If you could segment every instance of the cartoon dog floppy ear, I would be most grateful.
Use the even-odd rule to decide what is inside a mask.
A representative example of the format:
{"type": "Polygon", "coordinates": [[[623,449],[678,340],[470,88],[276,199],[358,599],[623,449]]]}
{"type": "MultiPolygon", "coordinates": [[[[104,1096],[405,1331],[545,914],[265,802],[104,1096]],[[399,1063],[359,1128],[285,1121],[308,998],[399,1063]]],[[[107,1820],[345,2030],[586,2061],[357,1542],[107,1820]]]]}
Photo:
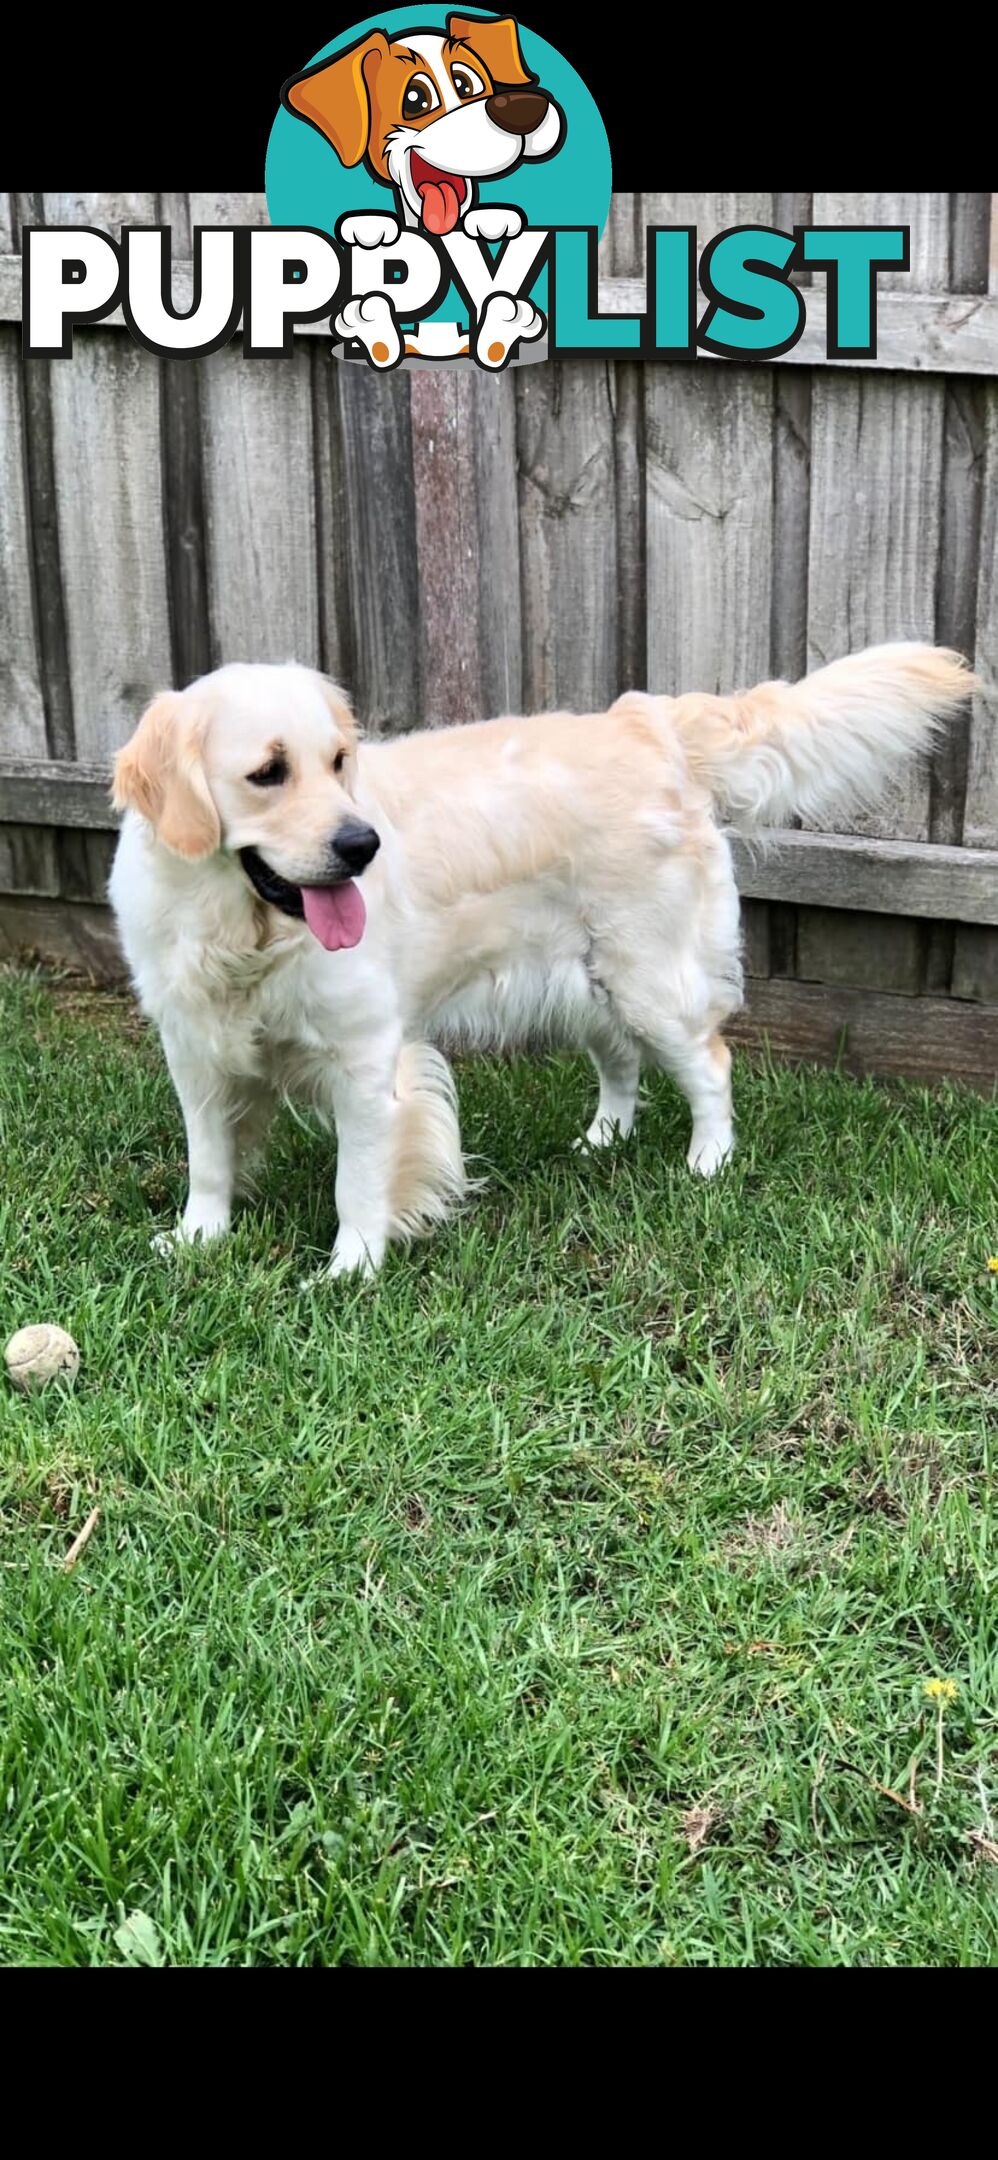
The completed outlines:
{"type": "Polygon", "coordinates": [[[449,15],[447,22],[447,34],[452,42],[465,44],[484,61],[495,86],[525,86],[537,79],[525,66],[519,43],[517,22],[511,16],[488,20],[449,15]]]}
{"type": "Polygon", "coordinates": [[[349,49],[319,63],[284,85],[281,99],[287,109],[309,122],[332,144],[343,165],[349,169],[360,163],[367,153],[371,132],[371,97],[379,68],[390,51],[386,35],[377,29],[349,49]]]}
{"type": "MultiPolygon", "coordinates": [[[[286,109],[309,123],[331,143],[344,167],[356,167],[368,154],[371,144],[379,72],[394,51],[397,63],[400,46],[393,48],[383,30],[372,31],[353,46],[318,63],[283,85],[282,102],[286,109]]],[[[450,15],[446,23],[449,43],[465,46],[482,60],[502,104],[501,90],[517,89],[537,82],[525,65],[520,47],[516,21],[511,16],[487,20],[450,15]]]]}

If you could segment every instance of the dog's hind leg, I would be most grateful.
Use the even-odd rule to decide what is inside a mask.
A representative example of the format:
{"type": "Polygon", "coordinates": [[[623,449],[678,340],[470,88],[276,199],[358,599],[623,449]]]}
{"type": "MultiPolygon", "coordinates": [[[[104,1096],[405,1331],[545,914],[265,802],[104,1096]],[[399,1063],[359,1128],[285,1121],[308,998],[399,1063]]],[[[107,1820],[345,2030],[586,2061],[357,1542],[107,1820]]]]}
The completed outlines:
{"type": "Polygon", "coordinates": [[[641,1065],[640,1047],[633,1037],[609,1024],[603,1029],[597,1029],[588,1036],[586,1046],[599,1080],[599,1096],[595,1115],[585,1134],[574,1143],[577,1150],[587,1152],[603,1148],[630,1134],[636,1113],[641,1065]]]}
{"type": "Polygon", "coordinates": [[[686,1158],[689,1168],[705,1178],[712,1177],[732,1155],[734,1144],[730,1050],[719,1033],[707,1026],[698,1029],[676,1016],[657,1025],[653,1036],[646,1037],[647,1059],[671,1075],[688,1101],[692,1115],[692,1133],[686,1158]]]}

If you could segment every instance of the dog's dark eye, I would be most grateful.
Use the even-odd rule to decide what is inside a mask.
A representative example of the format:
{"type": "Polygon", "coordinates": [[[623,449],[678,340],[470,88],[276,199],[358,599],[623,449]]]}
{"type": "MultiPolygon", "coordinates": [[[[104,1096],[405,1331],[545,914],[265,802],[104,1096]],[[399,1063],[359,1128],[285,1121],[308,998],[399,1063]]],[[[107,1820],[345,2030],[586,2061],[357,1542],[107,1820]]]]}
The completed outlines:
{"type": "Polygon", "coordinates": [[[427,77],[419,75],[412,78],[406,88],[402,102],[403,113],[408,118],[420,117],[432,110],[438,101],[435,89],[427,77]]]}
{"type": "Polygon", "coordinates": [[[452,79],[455,90],[460,99],[465,100],[473,98],[483,90],[484,85],[470,69],[461,67],[452,69],[452,79]]]}
{"type": "Polygon", "coordinates": [[[335,756],[333,762],[333,770],[334,774],[339,774],[343,769],[346,759],[347,754],[345,750],[340,750],[335,756]]]}
{"type": "Polygon", "coordinates": [[[281,786],[288,779],[288,768],[286,760],[282,757],[274,757],[256,771],[247,776],[250,783],[261,788],[281,786]]]}

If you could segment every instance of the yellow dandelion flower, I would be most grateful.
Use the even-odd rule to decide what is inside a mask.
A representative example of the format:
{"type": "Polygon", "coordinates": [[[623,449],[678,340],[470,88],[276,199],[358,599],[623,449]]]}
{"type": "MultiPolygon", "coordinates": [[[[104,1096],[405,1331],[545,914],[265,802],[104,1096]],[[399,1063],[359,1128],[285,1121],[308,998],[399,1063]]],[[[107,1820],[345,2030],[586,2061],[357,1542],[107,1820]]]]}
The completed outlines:
{"type": "Polygon", "coordinates": [[[958,1692],[956,1683],[949,1679],[931,1678],[924,1683],[924,1693],[927,1698],[938,1703],[951,1702],[956,1699],[958,1692]]]}
{"type": "Polygon", "coordinates": [[[988,1256],[986,1263],[987,1272],[998,1275],[998,1254],[993,1254],[988,1256]]]}

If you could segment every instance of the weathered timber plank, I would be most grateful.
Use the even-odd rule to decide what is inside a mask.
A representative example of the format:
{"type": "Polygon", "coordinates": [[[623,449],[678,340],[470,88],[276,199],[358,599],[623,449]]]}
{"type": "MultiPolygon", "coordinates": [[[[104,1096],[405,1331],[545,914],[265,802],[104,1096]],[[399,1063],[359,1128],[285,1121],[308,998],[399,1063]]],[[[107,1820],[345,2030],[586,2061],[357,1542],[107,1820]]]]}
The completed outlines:
{"type": "Polygon", "coordinates": [[[123,983],[127,973],[110,909],[106,906],[40,898],[0,896],[0,959],[37,959],[82,970],[96,982],[110,985],[123,983]]]}
{"type": "Polygon", "coordinates": [[[150,225],[156,222],[158,214],[158,197],[152,192],[110,192],[92,193],[71,191],[62,193],[46,192],[42,198],[42,213],[45,225],[50,227],[80,225],[105,231],[117,241],[123,225],[150,225]]]}
{"type": "MultiPolygon", "coordinates": [[[[884,639],[934,638],[941,519],[944,395],[939,383],[823,374],[813,387],[808,631],[811,666],[884,639]]],[[[909,223],[911,230],[911,271],[885,275],[886,288],[907,277],[925,288],[946,288],[950,272],[949,197],[929,194],[816,195],[814,205],[816,223],[909,223]]],[[[898,776],[875,809],[854,818],[855,830],[921,839],[929,836],[930,784],[928,769],[911,766],[898,776]]]]}
{"type": "Polygon", "coordinates": [[[507,371],[495,376],[476,370],[473,377],[474,500],[478,524],[479,592],[479,657],[483,714],[516,713],[524,708],[520,540],[516,443],[516,408],[513,375],[507,371]]]}
{"type": "Polygon", "coordinates": [[[181,688],[211,668],[211,654],[205,532],[205,514],[201,443],[200,383],[198,369],[182,358],[161,360],[162,440],[165,536],[168,571],[169,610],[172,647],[172,682],[181,688]]]}
{"type": "Polygon", "coordinates": [[[742,951],[743,962],[747,975],[769,977],[771,962],[770,939],[770,911],[767,902],[754,899],[745,899],[741,911],[742,951]]]}
{"type": "Polygon", "coordinates": [[[47,747],[44,701],[36,626],[26,476],[24,419],[20,360],[11,329],[0,331],[0,625],[0,746],[5,752],[44,755],[47,747]]]}
{"type": "Polygon", "coordinates": [[[89,831],[77,829],[58,833],[61,895],[65,901],[106,903],[108,883],[118,836],[107,831],[89,831]]]}
{"type": "Polygon", "coordinates": [[[391,733],[417,724],[421,718],[420,632],[410,414],[410,379],[402,372],[379,378],[362,363],[341,362],[336,369],[342,429],[346,525],[340,543],[346,554],[355,672],[354,689],[359,718],[371,733],[391,733]]]}
{"type": "Polygon", "coordinates": [[[33,824],[60,827],[78,827],[89,830],[114,829],[118,821],[109,801],[110,767],[9,757],[0,758],[0,823],[33,824]]]}
{"type": "MultiPolygon", "coordinates": [[[[986,383],[950,377],[944,387],[943,491],[935,631],[940,642],[972,656],[976,639],[975,608],[978,587],[988,389],[986,383]]],[[[967,709],[949,726],[933,757],[930,780],[930,837],[951,845],[963,840],[969,767],[971,714],[967,709]]],[[[950,197],[950,284],[954,292],[988,293],[991,195],[955,192],[950,197]]],[[[965,972],[962,949],[963,929],[936,924],[927,935],[925,989],[957,988],[965,972]]]]}
{"type": "Polygon", "coordinates": [[[2,824],[0,828],[0,892],[56,898],[60,893],[59,835],[49,827],[42,825],[23,826],[2,824]]]}
{"type": "Polygon", "coordinates": [[[752,1049],[767,1048],[778,1061],[835,1064],[854,1074],[908,1077],[925,1082],[955,1080],[990,1096],[998,1083],[998,1009],[948,998],[908,997],[842,987],[753,978],[747,984],[747,1007],[724,1030],[732,1042],[752,1049]]]}
{"type": "Polygon", "coordinates": [[[986,395],[986,428],[985,473],[978,577],[975,666],[983,686],[973,703],[969,750],[964,838],[970,847],[993,847],[998,845],[998,387],[989,386],[986,395]]]}
{"type": "Polygon", "coordinates": [[[356,664],[350,606],[348,562],[350,547],[344,446],[339,398],[339,364],[333,359],[331,346],[316,343],[310,348],[316,496],[317,587],[321,668],[349,694],[355,686],[356,664]]]}
{"type": "Polygon", "coordinates": [[[50,363],[56,507],[76,746],[82,758],[101,759],[128,737],[144,704],[171,680],[172,668],[162,496],[160,370],[156,358],[111,335],[97,333],[80,343],[72,362],[50,363]]]}
{"type": "Polygon", "coordinates": [[[692,689],[729,692],[769,676],[773,561],[773,379],[771,371],[736,367],[706,373],[691,365],[666,366],[649,363],[645,369],[647,624],[647,687],[654,692],[676,694],[692,689]]]}
{"type": "Polygon", "coordinates": [[[523,632],[523,693],[528,709],[547,709],[559,705],[590,712],[610,703],[620,690],[619,624],[614,419],[608,361],[572,360],[519,371],[515,384],[520,508],[521,601],[523,632]]]}
{"type": "Polygon", "coordinates": [[[841,910],[855,909],[934,920],[998,922],[998,850],[979,851],[969,848],[901,842],[849,835],[785,831],[768,837],[765,852],[759,853],[734,836],[733,843],[739,887],[742,894],[841,910]]]}
{"type": "MultiPolygon", "coordinates": [[[[410,416],[418,578],[422,718],[427,725],[463,721],[482,717],[479,598],[481,586],[480,527],[476,502],[474,425],[475,413],[474,383],[467,374],[451,376],[444,367],[414,372],[410,389],[410,416]]],[[[511,566],[498,560],[494,550],[488,574],[505,582],[511,566]]]]}
{"type": "Polygon", "coordinates": [[[957,934],[953,961],[952,990],[954,997],[998,1005],[998,929],[979,925],[963,925],[957,934]]]}
{"type": "Polygon", "coordinates": [[[255,192],[231,193],[212,191],[208,192],[191,192],[188,197],[189,227],[237,225],[265,226],[269,222],[265,194],[259,191],[255,192]]]}
{"type": "Polygon", "coordinates": [[[861,911],[851,906],[846,910],[832,910],[808,904],[797,909],[793,972],[795,979],[918,996],[924,989],[927,926],[916,918],[861,911]]]}
{"type": "MultiPolygon", "coordinates": [[[[789,830],[769,835],[764,853],[730,833],[739,887],[743,897],[845,910],[854,909],[940,921],[998,923],[998,851],[874,840],[859,836],[816,834],[789,830]]],[[[0,762],[0,823],[110,830],[118,823],[108,798],[109,767],[2,758],[0,762]]]]}
{"type": "Polygon", "coordinates": [[[208,592],[213,665],[235,660],[319,663],[319,639],[311,379],[308,351],[300,350],[285,360],[247,361],[231,344],[199,363],[208,592]]]}

